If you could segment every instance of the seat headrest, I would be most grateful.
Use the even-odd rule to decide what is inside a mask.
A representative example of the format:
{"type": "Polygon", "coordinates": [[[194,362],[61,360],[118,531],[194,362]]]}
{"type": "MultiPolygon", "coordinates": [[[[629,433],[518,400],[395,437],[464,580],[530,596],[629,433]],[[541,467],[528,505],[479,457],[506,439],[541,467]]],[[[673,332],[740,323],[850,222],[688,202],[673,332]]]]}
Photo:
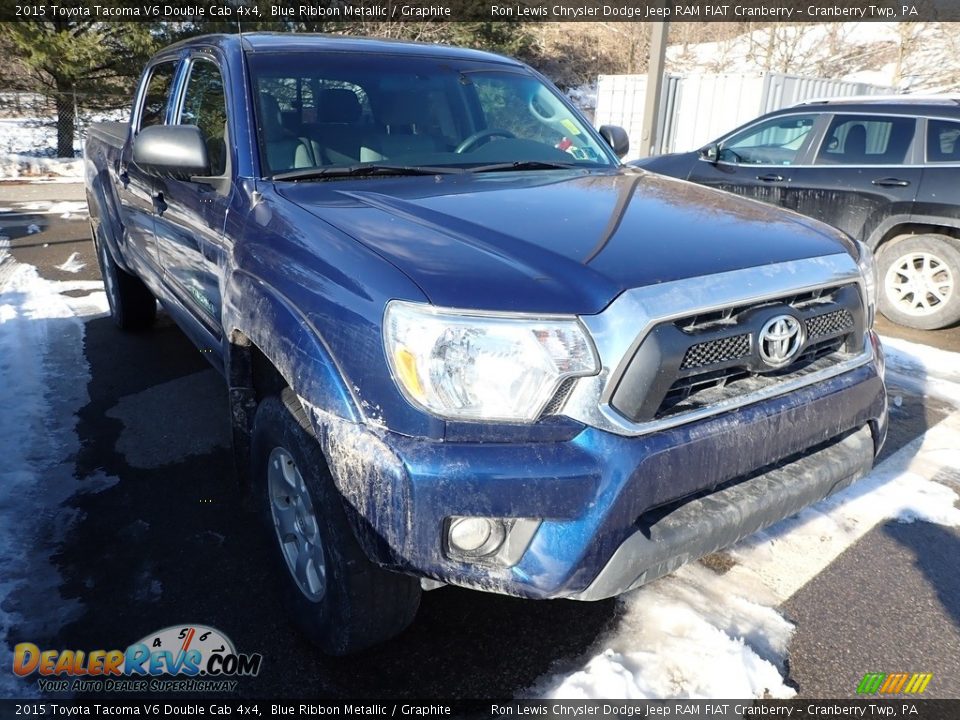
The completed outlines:
{"type": "Polygon", "coordinates": [[[850,156],[861,157],[866,154],[866,145],[867,135],[866,130],[863,125],[858,125],[851,126],[847,133],[844,145],[844,155],[850,156]]]}
{"type": "Polygon", "coordinates": [[[353,91],[344,88],[325,89],[319,93],[318,112],[318,118],[320,122],[331,123],[353,123],[360,118],[362,110],[359,100],[353,91]]]}
{"type": "Polygon", "coordinates": [[[285,135],[279,103],[275,97],[265,92],[261,92],[259,96],[260,97],[261,123],[263,130],[264,136],[269,139],[277,139],[285,135]]]}
{"type": "Polygon", "coordinates": [[[428,120],[428,114],[426,106],[422,98],[418,98],[408,94],[401,94],[397,93],[386,98],[379,110],[378,117],[379,122],[388,126],[411,126],[425,124],[428,120]]]}

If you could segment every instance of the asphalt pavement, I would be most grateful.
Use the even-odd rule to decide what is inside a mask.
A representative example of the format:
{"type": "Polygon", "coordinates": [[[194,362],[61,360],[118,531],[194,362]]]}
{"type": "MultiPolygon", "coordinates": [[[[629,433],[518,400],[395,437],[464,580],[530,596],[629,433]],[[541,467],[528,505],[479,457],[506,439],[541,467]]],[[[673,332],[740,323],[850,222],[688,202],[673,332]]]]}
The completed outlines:
{"type": "MultiPolygon", "coordinates": [[[[54,559],[62,578],[61,597],[81,602],[82,612],[73,622],[31,640],[49,647],[121,648],[159,628],[193,622],[223,629],[240,651],[264,654],[261,674],[242,683],[238,692],[247,697],[486,698],[515,696],[554,668],[569,665],[592,650],[597,637],[618,623],[618,602],[527,601],[451,588],[425,593],[416,623],[394,641],[351,658],[326,658],[305,642],[283,614],[268,534],[238,494],[229,446],[224,382],[163,313],[152,332],[124,335],[104,316],[86,324],[85,355],[90,367],[89,404],[81,410],[77,430],[83,447],[76,458],[77,477],[97,483],[105,475],[120,479],[111,488],[72,499],[79,516],[54,559]]],[[[851,697],[864,672],[934,672],[928,696],[960,697],[960,532],[918,521],[912,524],[889,523],[876,527],[791,598],[781,610],[798,625],[789,652],[789,680],[803,697],[851,697]]],[[[18,261],[37,266],[44,277],[60,280],[100,279],[85,220],[38,214],[41,232],[13,238],[10,250],[18,261]],[[86,266],[75,274],[56,269],[73,254],[86,266]]],[[[947,406],[894,386],[903,403],[893,409],[888,455],[946,416],[947,406]]],[[[16,200],[83,199],[76,185],[0,185],[0,207],[16,200]]],[[[918,334],[883,323],[884,332],[960,351],[960,329],[918,334]]],[[[960,474],[939,478],[960,492],[960,474]]]]}

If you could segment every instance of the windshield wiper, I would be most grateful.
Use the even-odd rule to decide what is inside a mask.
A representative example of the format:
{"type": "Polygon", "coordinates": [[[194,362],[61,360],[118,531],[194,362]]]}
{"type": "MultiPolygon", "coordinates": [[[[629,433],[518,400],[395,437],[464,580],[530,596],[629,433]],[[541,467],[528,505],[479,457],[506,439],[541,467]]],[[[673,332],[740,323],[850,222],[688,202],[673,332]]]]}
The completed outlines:
{"type": "Polygon", "coordinates": [[[464,172],[460,169],[449,167],[395,165],[383,164],[361,164],[349,166],[336,166],[317,168],[308,168],[293,170],[273,174],[273,180],[315,180],[342,177],[356,177],[382,175],[408,176],[446,174],[464,172]]]}
{"type": "Polygon", "coordinates": [[[477,173],[501,171],[516,171],[531,170],[554,169],[568,169],[576,167],[575,164],[545,161],[530,160],[526,161],[518,161],[498,163],[473,167],[466,171],[472,173],[477,173]]]}

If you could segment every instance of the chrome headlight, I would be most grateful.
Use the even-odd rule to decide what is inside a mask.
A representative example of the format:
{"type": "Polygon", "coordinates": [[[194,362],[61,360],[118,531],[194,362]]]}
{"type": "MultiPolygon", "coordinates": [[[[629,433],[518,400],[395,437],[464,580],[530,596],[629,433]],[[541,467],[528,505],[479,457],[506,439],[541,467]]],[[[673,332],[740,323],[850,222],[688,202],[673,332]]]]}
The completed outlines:
{"type": "Polygon", "coordinates": [[[594,347],[586,331],[576,318],[567,316],[540,316],[445,309],[418,303],[392,301],[387,306],[384,323],[385,350],[395,381],[405,396],[415,405],[440,418],[477,421],[528,422],[536,420],[566,378],[596,374],[600,369],[594,347]]]}
{"type": "Polygon", "coordinates": [[[857,261],[861,276],[867,304],[867,329],[872,328],[875,319],[879,288],[879,270],[872,250],[864,243],[857,241],[858,256],[857,261]]]}

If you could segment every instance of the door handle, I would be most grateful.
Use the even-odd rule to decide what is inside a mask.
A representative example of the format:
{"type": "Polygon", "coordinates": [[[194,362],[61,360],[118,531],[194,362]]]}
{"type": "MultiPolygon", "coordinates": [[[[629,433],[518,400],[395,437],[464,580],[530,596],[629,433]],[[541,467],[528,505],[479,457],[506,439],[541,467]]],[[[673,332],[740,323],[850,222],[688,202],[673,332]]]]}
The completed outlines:
{"type": "Polygon", "coordinates": [[[893,187],[906,187],[910,185],[910,181],[892,177],[873,179],[872,184],[876,186],[893,187]]]}
{"type": "Polygon", "coordinates": [[[166,203],[162,192],[157,194],[153,198],[153,204],[154,210],[157,215],[161,216],[165,212],[168,207],[166,203]]]}
{"type": "Polygon", "coordinates": [[[124,187],[128,185],[130,181],[126,166],[121,166],[119,169],[118,178],[124,187]]]}
{"type": "Polygon", "coordinates": [[[757,176],[757,179],[763,182],[781,182],[784,180],[783,176],[776,174],[769,174],[765,175],[757,176]]]}

